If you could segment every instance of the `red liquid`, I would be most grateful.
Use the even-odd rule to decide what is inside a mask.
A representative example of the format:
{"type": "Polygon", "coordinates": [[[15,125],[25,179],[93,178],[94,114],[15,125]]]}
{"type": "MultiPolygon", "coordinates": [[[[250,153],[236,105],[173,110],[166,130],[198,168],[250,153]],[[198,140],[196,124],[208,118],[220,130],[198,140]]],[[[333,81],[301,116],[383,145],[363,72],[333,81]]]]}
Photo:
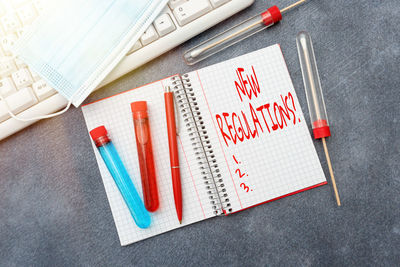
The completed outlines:
{"type": "Polygon", "coordinates": [[[134,113],[134,120],[136,140],[138,155],[141,176],[143,192],[144,202],[145,206],[148,211],[153,212],[157,210],[159,206],[159,200],[158,193],[154,160],[152,148],[152,144],[151,139],[149,122],[147,116],[147,112],[140,111],[134,113]]]}

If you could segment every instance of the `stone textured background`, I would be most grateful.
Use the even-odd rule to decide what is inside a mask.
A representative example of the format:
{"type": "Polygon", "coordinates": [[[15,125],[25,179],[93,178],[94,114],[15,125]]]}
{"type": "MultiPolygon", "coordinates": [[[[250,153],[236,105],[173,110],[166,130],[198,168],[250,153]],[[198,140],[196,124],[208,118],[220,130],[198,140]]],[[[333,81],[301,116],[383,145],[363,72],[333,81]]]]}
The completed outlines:
{"type": "MultiPolygon", "coordinates": [[[[276,43],[280,43],[303,110],[308,118],[308,113],[294,37],[301,30],[309,31],[312,36],[333,135],[328,142],[343,206],[336,207],[331,186],[325,186],[238,213],[227,218],[214,218],[125,247],[120,247],[117,233],[80,109],[73,109],[59,117],[39,122],[0,143],[0,265],[9,266],[40,265],[67,266],[90,265],[110,266],[145,265],[164,265],[179,266],[188,265],[263,266],[306,266],[381,265],[392,266],[400,263],[400,173],[399,162],[400,38],[400,4],[398,0],[319,0],[314,0],[286,15],[281,23],[193,67],[186,66],[181,58],[184,51],[202,41],[273,4],[283,7],[295,1],[289,0],[257,1],[253,6],[133,72],[90,96],[87,102],[111,95],[177,73],[183,73],[243,54],[276,43]]],[[[321,143],[315,142],[325,173],[328,173],[321,143]]]]}

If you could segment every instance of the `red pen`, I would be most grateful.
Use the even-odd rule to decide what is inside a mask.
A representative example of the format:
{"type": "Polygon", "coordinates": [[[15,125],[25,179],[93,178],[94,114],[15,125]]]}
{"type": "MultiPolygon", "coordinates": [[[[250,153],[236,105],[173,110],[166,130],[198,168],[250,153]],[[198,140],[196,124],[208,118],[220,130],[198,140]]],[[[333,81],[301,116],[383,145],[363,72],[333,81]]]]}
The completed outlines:
{"type": "Polygon", "coordinates": [[[172,180],[174,196],[175,205],[178,218],[179,222],[182,223],[182,195],[180,174],[179,159],[178,153],[176,125],[174,103],[174,96],[169,87],[167,87],[164,94],[167,124],[168,138],[170,156],[170,160],[172,180]]]}
{"type": "Polygon", "coordinates": [[[150,128],[147,110],[147,101],[138,101],[131,103],[131,106],[133,117],[138,155],[141,176],[144,202],[145,206],[148,211],[153,212],[157,210],[159,206],[159,200],[158,193],[154,160],[152,148],[152,144],[150,132],[150,128]]]}

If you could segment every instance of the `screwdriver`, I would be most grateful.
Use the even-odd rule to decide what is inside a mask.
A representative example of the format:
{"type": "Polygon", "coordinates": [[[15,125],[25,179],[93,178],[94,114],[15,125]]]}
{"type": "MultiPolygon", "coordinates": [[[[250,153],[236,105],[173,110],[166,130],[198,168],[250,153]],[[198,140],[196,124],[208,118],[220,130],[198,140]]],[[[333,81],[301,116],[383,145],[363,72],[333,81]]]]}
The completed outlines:
{"type": "Polygon", "coordinates": [[[327,162],[336,199],[337,205],[341,206],[340,200],[336,184],[332,166],[325,138],[331,136],[329,125],[328,118],[324,101],[316,62],[311,38],[308,32],[303,31],[298,33],[296,40],[300,64],[301,67],[306,95],[314,137],[316,139],[322,139],[323,146],[327,162]]]}
{"type": "Polygon", "coordinates": [[[280,10],[276,5],[269,8],[264,12],[253,17],[225,31],[189,50],[184,55],[184,60],[188,65],[192,65],[198,62],[243,40],[262,30],[263,30],[275,24],[281,20],[283,14],[307,1],[305,0],[301,0],[280,10]]]}

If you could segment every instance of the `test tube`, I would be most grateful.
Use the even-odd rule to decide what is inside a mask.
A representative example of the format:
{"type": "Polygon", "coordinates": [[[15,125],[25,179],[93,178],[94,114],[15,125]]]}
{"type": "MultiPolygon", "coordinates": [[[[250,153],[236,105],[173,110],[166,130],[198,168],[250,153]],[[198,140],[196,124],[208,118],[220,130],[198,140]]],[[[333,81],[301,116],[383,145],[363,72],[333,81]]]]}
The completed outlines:
{"type": "Polygon", "coordinates": [[[108,136],[106,128],[103,125],[90,131],[90,134],[104,161],[117,186],[137,226],[141,228],[145,228],[149,227],[151,220],[150,216],[143,203],[132,181],[113,144],[108,136]]]}
{"type": "Polygon", "coordinates": [[[311,37],[307,32],[303,31],[298,33],[296,40],[297,44],[299,59],[301,67],[306,95],[314,137],[317,139],[331,136],[328,118],[326,110],[320,81],[315,57],[311,37]]]}
{"type": "Polygon", "coordinates": [[[138,157],[140,169],[142,183],[144,202],[145,206],[148,211],[153,212],[157,210],[159,206],[159,200],[158,193],[154,160],[150,130],[150,126],[149,121],[147,110],[147,101],[139,101],[131,103],[131,109],[133,114],[133,118],[135,130],[135,136],[136,140],[138,157]]]}
{"type": "Polygon", "coordinates": [[[298,34],[296,40],[298,51],[299,59],[301,67],[306,95],[314,137],[316,139],[321,139],[323,146],[331,178],[336,200],[338,206],[341,206],[341,203],[334,175],[329,153],[325,138],[331,136],[328,119],[323,96],[322,90],[312,43],[311,37],[307,32],[303,31],[298,34]]]}
{"type": "Polygon", "coordinates": [[[184,57],[185,62],[189,65],[192,65],[211,56],[212,55],[237,43],[273,25],[282,20],[282,14],[306,2],[306,0],[300,0],[280,10],[277,6],[272,6],[262,13],[250,18],[227,30],[185,52],[184,57]]]}
{"type": "Polygon", "coordinates": [[[262,13],[250,18],[235,26],[225,31],[189,50],[184,54],[184,60],[188,65],[192,65],[206,58],[251,36],[273,25],[277,22],[283,18],[277,6],[272,6],[266,11],[262,13]]]}

